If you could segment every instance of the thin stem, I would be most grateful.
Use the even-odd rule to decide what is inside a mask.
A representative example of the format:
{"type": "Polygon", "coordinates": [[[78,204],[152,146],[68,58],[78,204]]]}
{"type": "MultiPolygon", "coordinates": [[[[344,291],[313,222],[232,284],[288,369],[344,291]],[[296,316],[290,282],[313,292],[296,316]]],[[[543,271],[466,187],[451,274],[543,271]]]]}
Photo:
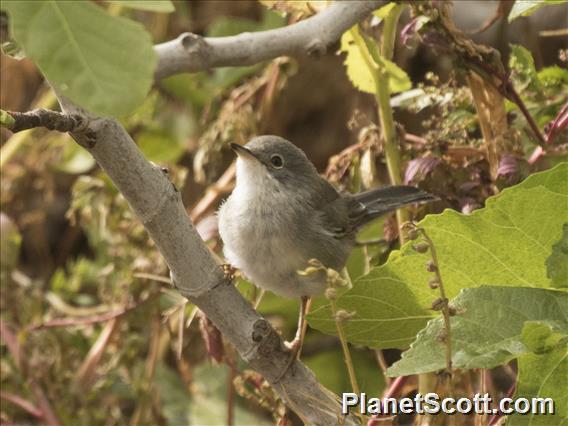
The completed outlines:
{"type": "Polygon", "coordinates": [[[332,312],[333,317],[335,321],[336,327],[341,345],[344,357],[347,368],[352,390],[352,392],[359,395],[360,394],[360,390],[355,373],[354,367],[343,326],[343,320],[338,317],[337,312],[338,312],[335,300],[330,299],[330,304],[332,312]]]}
{"type": "MultiPolygon", "coordinates": [[[[399,185],[402,183],[401,154],[397,138],[392,108],[390,104],[390,94],[389,81],[388,77],[384,74],[384,70],[381,70],[379,77],[376,81],[376,97],[381,125],[387,167],[390,179],[392,185],[399,185]]],[[[392,62],[396,37],[396,32],[398,20],[404,8],[404,5],[397,5],[393,9],[384,19],[384,25],[382,33],[381,50],[382,57],[392,62]]],[[[401,225],[409,220],[409,215],[405,207],[397,210],[396,214],[399,230],[401,225]]],[[[399,234],[400,243],[403,244],[406,240],[405,232],[401,230],[399,234]]]]}
{"type": "Polygon", "coordinates": [[[436,249],[432,241],[423,229],[421,229],[423,237],[424,237],[428,244],[431,252],[432,261],[436,267],[435,270],[440,296],[443,302],[442,308],[445,330],[445,345],[446,369],[449,376],[449,381],[450,397],[452,394],[452,382],[451,378],[452,372],[452,346],[451,323],[451,318],[449,305],[439,268],[439,266],[436,249]]]}
{"type": "MultiPolygon", "coordinates": [[[[3,168],[27,141],[29,140],[31,135],[35,132],[35,129],[29,129],[12,135],[0,149],[0,168],[3,168]]],[[[48,90],[43,94],[33,106],[35,108],[42,108],[49,109],[54,108],[57,104],[57,99],[52,90],[48,90]]]]}

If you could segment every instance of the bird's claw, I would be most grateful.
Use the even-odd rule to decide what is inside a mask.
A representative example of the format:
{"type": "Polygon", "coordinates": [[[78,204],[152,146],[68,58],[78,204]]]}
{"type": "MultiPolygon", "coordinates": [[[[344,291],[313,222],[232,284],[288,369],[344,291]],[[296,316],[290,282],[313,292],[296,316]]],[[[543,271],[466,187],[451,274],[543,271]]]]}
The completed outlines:
{"type": "Polygon", "coordinates": [[[237,270],[235,267],[230,264],[222,264],[221,266],[225,277],[228,281],[233,282],[235,278],[235,274],[237,270]]]}
{"type": "Polygon", "coordinates": [[[275,381],[277,382],[285,375],[292,366],[297,359],[299,359],[299,355],[302,345],[300,339],[295,339],[291,342],[285,341],[283,348],[285,352],[289,352],[290,356],[285,366],[275,381]]]}

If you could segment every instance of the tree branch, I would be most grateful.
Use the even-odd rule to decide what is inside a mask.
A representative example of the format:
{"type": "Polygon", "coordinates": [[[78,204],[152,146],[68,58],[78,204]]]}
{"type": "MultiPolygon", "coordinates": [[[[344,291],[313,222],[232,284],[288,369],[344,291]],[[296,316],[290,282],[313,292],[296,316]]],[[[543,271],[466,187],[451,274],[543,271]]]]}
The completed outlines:
{"type": "Polygon", "coordinates": [[[251,33],[243,33],[233,36],[209,38],[190,33],[181,34],[177,39],[154,46],[159,59],[155,76],[157,80],[182,72],[194,72],[216,67],[241,66],[254,64],[281,56],[319,55],[325,52],[329,46],[337,41],[343,33],[385,2],[376,0],[374,1],[338,1],[323,11],[314,16],[294,24],[281,28],[251,33]]]}
{"type": "MultiPolygon", "coordinates": [[[[282,340],[266,319],[259,316],[250,304],[225,277],[221,269],[216,263],[190,221],[181,200],[180,193],[158,166],[153,165],[146,160],[124,128],[114,119],[91,117],[88,137],[83,131],[71,134],[75,140],[89,151],[119,189],[143,224],[168,264],[174,284],[181,294],[198,306],[235,347],[241,356],[255,370],[263,375],[292,409],[308,424],[333,424],[344,420],[347,425],[356,424],[354,418],[341,419],[340,406],[335,395],[320,385],[311,371],[297,360],[278,382],[278,377],[287,365],[289,353],[283,350],[282,340]]],[[[63,111],[72,114],[82,113],[77,107],[62,97],[59,97],[63,111]]]]}
{"type": "Polygon", "coordinates": [[[81,131],[87,128],[87,124],[83,116],[76,114],[72,115],[40,108],[29,112],[24,112],[2,111],[2,126],[15,133],[24,130],[41,127],[62,132],[70,132],[81,131]]]}
{"type": "MultiPolygon", "coordinates": [[[[172,281],[181,294],[198,306],[233,345],[245,361],[268,381],[293,411],[308,425],[350,424],[359,424],[353,416],[343,416],[337,396],[320,385],[313,373],[298,360],[282,376],[282,371],[287,367],[290,354],[284,350],[283,341],[267,320],[259,316],[250,304],[226,278],[189,220],[177,189],[159,167],[148,162],[124,128],[115,119],[95,117],[57,93],[63,113],[39,114],[65,124],[49,125],[57,130],[69,131],[75,140],[92,154],[97,162],[112,180],[143,224],[170,268],[172,281]],[[76,116],[82,124],[78,126],[76,116]]],[[[250,34],[246,33],[229,37],[205,38],[192,34],[183,34],[175,40],[155,46],[160,61],[154,77],[159,79],[181,72],[193,72],[214,67],[248,65],[286,55],[321,54],[344,33],[385,1],[360,1],[355,2],[337,2],[315,16],[284,28],[250,34]]]]}

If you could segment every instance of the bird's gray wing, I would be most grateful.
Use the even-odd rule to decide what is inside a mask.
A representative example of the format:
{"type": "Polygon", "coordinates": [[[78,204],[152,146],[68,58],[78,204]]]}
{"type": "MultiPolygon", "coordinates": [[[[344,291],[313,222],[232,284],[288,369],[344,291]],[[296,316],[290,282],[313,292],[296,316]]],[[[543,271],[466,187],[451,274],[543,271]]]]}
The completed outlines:
{"type": "Polygon", "coordinates": [[[330,184],[324,180],[325,185],[321,185],[317,195],[314,198],[314,209],[318,212],[318,216],[324,229],[328,232],[330,236],[336,239],[350,238],[356,230],[354,226],[357,222],[357,217],[366,214],[366,210],[364,204],[355,199],[351,194],[341,194],[330,184]]]}

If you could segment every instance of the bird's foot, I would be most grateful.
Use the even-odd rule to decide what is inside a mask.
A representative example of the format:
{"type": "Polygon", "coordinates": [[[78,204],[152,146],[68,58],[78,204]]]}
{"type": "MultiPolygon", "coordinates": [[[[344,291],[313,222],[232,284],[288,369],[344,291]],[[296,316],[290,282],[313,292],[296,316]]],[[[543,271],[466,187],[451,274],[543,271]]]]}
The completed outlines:
{"type": "Polygon", "coordinates": [[[230,264],[222,264],[221,266],[225,277],[228,281],[233,282],[235,278],[235,274],[237,270],[237,268],[236,268],[230,264]]]}
{"type": "Polygon", "coordinates": [[[278,382],[290,369],[296,360],[299,359],[300,352],[302,347],[302,343],[300,339],[296,338],[290,342],[286,341],[284,343],[284,351],[289,352],[290,354],[289,358],[285,366],[278,376],[275,382],[278,382]]]}

